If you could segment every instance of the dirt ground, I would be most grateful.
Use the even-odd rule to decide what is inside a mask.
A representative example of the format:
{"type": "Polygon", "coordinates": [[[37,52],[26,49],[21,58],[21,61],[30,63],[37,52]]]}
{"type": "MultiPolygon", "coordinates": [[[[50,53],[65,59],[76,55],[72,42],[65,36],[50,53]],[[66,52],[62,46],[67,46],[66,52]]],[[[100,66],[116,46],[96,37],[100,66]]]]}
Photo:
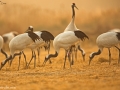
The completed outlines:
{"type": "MultiPolygon", "coordinates": [[[[108,58],[108,53],[107,49],[104,49],[101,55],[95,57],[91,63],[90,67],[88,64],[89,58],[89,54],[94,51],[97,51],[97,48],[85,48],[86,53],[86,57],[84,62],[82,59],[82,57],[80,52],[78,52],[78,58],[79,59],[75,60],[74,65],[70,68],[68,60],[67,60],[65,69],[63,69],[64,57],[64,51],[62,48],[61,50],[58,57],[56,58],[52,58],[52,64],[49,64],[49,62],[47,62],[45,67],[42,67],[42,65],[45,55],[47,55],[47,51],[46,53],[42,48],[40,58],[40,64],[39,66],[37,62],[37,65],[35,69],[33,65],[33,60],[31,63],[29,68],[27,69],[25,69],[25,64],[23,56],[22,56],[21,60],[21,64],[19,72],[17,69],[18,65],[18,57],[17,57],[14,59],[11,67],[9,67],[8,63],[4,66],[0,72],[0,90],[120,90],[120,67],[117,62],[118,62],[118,51],[114,48],[111,49],[112,56],[112,60],[111,65],[109,65],[108,58]]],[[[31,57],[31,52],[30,50],[26,50],[25,53],[27,56],[27,61],[29,61],[31,57]]],[[[1,53],[0,56],[0,62],[4,60],[5,58],[1,53]]],[[[50,53],[54,53],[54,52],[53,48],[50,52],[50,53]]]]}

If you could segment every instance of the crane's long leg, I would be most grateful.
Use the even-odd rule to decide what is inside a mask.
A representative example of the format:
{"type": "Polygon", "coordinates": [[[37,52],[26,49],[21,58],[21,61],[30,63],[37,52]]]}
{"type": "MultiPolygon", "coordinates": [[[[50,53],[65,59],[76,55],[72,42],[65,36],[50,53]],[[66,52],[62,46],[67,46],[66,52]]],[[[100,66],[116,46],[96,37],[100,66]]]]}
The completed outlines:
{"type": "Polygon", "coordinates": [[[74,45],[70,47],[69,54],[68,53],[69,57],[71,57],[70,61],[71,61],[71,65],[74,65],[74,57],[75,45],[74,45]],[[72,59],[73,60],[71,60],[71,59],[72,59]]]}
{"type": "Polygon", "coordinates": [[[18,70],[19,70],[20,65],[21,55],[19,55],[19,59],[18,70]]]}
{"type": "Polygon", "coordinates": [[[65,69],[65,65],[67,56],[67,50],[65,50],[65,57],[63,69],[65,69]]]}
{"type": "MultiPolygon", "coordinates": [[[[46,42],[47,46],[44,46],[46,52],[47,49],[48,51],[48,55],[50,51],[50,42],[46,42]]],[[[52,62],[49,58],[49,62],[51,65],[52,62]]],[[[44,62],[43,67],[45,63],[46,62],[44,62]]]]}
{"type": "Polygon", "coordinates": [[[109,54],[109,66],[111,62],[111,55],[110,48],[108,48],[109,54]]]}
{"type": "MultiPolygon", "coordinates": [[[[48,55],[50,51],[50,41],[48,44],[47,50],[48,48],[48,55]]],[[[49,62],[51,65],[52,62],[49,58],[49,62]]]]}
{"type": "Polygon", "coordinates": [[[12,58],[10,62],[10,67],[11,65],[13,60],[16,56],[21,55],[21,52],[17,53],[15,53],[12,58]]]}
{"type": "Polygon", "coordinates": [[[77,52],[78,50],[75,46],[74,50],[75,54],[75,58],[77,61],[77,52]]]}
{"type": "MultiPolygon", "coordinates": [[[[7,53],[2,49],[1,48],[1,53],[5,55],[6,59],[8,57],[7,53]]],[[[9,60],[8,63],[9,65],[9,60]]]]}
{"type": "Polygon", "coordinates": [[[10,65],[11,68],[12,62],[14,58],[13,58],[9,61],[8,61],[10,65]]]}
{"type": "Polygon", "coordinates": [[[5,55],[6,59],[8,57],[7,53],[4,51],[2,50],[4,49],[1,49],[1,53],[5,55]]]}
{"type": "Polygon", "coordinates": [[[70,64],[70,69],[71,67],[71,55],[72,49],[71,51],[72,48],[72,46],[69,50],[65,50],[65,57],[63,69],[65,69],[66,60],[67,56],[70,64]]]}
{"type": "Polygon", "coordinates": [[[119,50],[119,54],[118,65],[120,62],[120,49],[116,46],[115,47],[119,50]]]}
{"type": "Polygon", "coordinates": [[[7,59],[2,62],[1,61],[0,71],[2,69],[7,62],[13,58],[15,58],[11,56],[13,55],[11,55],[7,58],[5,58],[7,59]]]}
{"type": "Polygon", "coordinates": [[[40,64],[40,47],[37,48],[38,58],[38,64],[40,64]]]}
{"type": "Polygon", "coordinates": [[[25,60],[26,66],[24,67],[28,67],[27,66],[26,56],[22,50],[20,56],[19,54],[19,59],[18,70],[19,70],[21,58],[21,54],[23,54],[25,60]]]}
{"type": "Polygon", "coordinates": [[[72,64],[73,66],[73,61],[74,63],[73,59],[71,63],[71,51],[68,51],[68,58],[70,65],[70,69],[72,64]]]}
{"type": "Polygon", "coordinates": [[[36,55],[34,50],[34,69],[36,66],[36,55]]]}
{"type": "MultiPolygon", "coordinates": [[[[35,58],[34,60],[34,62],[36,58],[35,57],[35,52],[36,51],[32,50],[32,56],[27,66],[28,69],[30,62],[31,64],[32,59],[35,58]]],[[[34,63],[34,65],[35,65],[35,64],[34,63]]]]}
{"type": "Polygon", "coordinates": [[[74,65],[74,54],[72,50],[71,55],[72,53],[71,58],[72,58],[71,65],[74,65]]]}
{"type": "Polygon", "coordinates": [[[83,57],[83,61],[85,61],[85,54],[84,50],[79,46],[81,45],[78,45],[78,50],[81,51],[82,57],[83,57]]]}
{"type": "Polygon", "coordinates": [[[25,53],[22,51],[22,53],[24,57],[26,65],[27,68],[27,62],[25,53]]]}

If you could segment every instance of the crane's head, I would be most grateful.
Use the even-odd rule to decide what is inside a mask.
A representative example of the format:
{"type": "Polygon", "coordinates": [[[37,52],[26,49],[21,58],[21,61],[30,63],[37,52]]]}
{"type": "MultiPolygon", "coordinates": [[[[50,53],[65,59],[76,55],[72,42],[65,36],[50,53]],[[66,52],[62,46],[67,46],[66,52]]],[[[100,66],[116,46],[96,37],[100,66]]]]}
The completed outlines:
{"type": "Polygon", "coordinates": [[[4,65],[1,61],[0,71],[4,65]]]}
{"type": "Polygon", "coordinates": [[[94,57],[95,56],[101,54],[102,49],[100,49],[96,52],[94,52],[90,54],[89,59],[89,66],[91,62],[94,57]]]}
{"type": "Polygon", "coordinates": [[[45,57],[45,61],[49,60],[50,56],[51,55],[46,55],[45,57]]]}
{"type": "Polygon", "coordinates": [[[7,59],[2,62],[1,63],[0,70],[3,68],[6,63],[10,60],[12,60],[13,57],[12,56],[11,54],[10,56],[6,58],[7,59]]]}
{"type": "Polygon", "coordinates": [[[46,56],[44,62],[43,61],[43,65],[44,67],[46,63],[50,58],[54,57],[57,57],[58,56],[58,52],[56,50],[55,54],[50,54],[46,56]]]}
{"type": "Polygon", "coordinates": [[[33,26],[29,26],[28,29],[29,30],[33,31],[33,26]]]}
{"type": "Polygon", "coordinates": [[[25,31],[26,33],[29,32],[33,32],[33,26],[29,26],[27,30],[25,31]]]}
{"type": "Polygon", "coordinates": [[[43,63],[43,65],[44,67],[46,63],[49,59],[50,58],[48,54],[47,57],[46,55],[43,63]]]}
{"type": "Polygon", "coordinates": [[[16,36],[19,34],[18,32],[14,31],[12,31],[13,35],[16,36]]]}
{"type": "Polygon", "coordinates": [[[77,10],[78,9],[76,5],[74,4],[76,3],[72,3],[72,7],[74,8],[74,6],[77,10]]]}
{"type": "Polygon", "coordinates": [[[94,57],[94,53],[91,53],[89,57],[89,66],[91,62],[94,57]]]}

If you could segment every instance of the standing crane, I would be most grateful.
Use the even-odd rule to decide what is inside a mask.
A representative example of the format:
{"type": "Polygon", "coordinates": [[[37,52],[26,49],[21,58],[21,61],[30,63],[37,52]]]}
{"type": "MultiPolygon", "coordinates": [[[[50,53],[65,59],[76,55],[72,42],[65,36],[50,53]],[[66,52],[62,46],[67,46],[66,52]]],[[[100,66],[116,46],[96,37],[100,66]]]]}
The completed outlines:
{"type": "MultiPolygon", "coordinates": [[[[74,4],[76,3],[72,3],[72,7],[71,5],[72,9],[72,19],[70,23],[68,25],[64,31],[64,32],[69,31],[73,31],[80,30],[76,27],[75,22],[75,9],[74,8],[78,9],[76,5],[74,4]]],[[[71,46],[73,47],[70,47],[74,49],[75,53],[75,57],[77,60],[77,48],[80,52],[81,50],[82,56],[84,61],[85,59],[85,51],[80,47],[80,43],[76,43],[78,44],[71,46]]],[[[73,63],[73,56],[72,58],[72,65],[73,63]]],[[[73,49],[71,49],[71,50],[72,50],[73,49]]]]}

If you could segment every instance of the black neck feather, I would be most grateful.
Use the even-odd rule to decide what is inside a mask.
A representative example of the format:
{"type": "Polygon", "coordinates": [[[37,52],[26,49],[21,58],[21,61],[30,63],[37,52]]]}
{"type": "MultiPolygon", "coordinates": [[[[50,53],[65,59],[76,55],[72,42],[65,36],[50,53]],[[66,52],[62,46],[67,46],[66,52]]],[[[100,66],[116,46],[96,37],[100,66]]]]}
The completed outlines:
{"type": "Polygon", "coordinates": [[[15,53],[13,57],[14,58],[16,56],[21,55],[21,52],[17,53],[15,53]]]}
{"type": "Polygon", "coordinates": [[[12,56],[11,54],[2,64],[1,62],[1,65],[0,69],[2,69],[2,68],[9,60],[14,59],[14,57],[21,54],[21,51],[20,53],[16,53],[12,56]]]}
{"type": "Polygon", "coordinates": [[[83,55],[83,51],[80,47],[80,45],[78,45],[78,51],[79,49],[82,53],[83,55]]]}
{"type": "Polygon", "coordinates": [[[72,14],[73,12],[72,18],[75,18],[75,14],[74,5],[72,5],[72,14]]]}
{"type": "Polygon", "coordinates": [[[7,55],[1,48],[1,53],[3,53],[7,59],[7,55]]]}
{"type": "Polygon", "coordinates": [[[94,52],[90,58],[93,59],[95,57],[93,56],[100,55],[101,54],[101,50],[99,48],[98,52],[94,52]]]}
{"type": "Polygon", "coordinates": [[[48,54],[50,55],[46,58],[44,59],[47,60],[53,57],[57,57],[58,55],[58,53],[56,51],[55,54],[48,54]]]}
{"type": "Polygon", "coordinates": [[[6,63],[10,60],[12,59],[12,55],[11,55],[3,62],[1,62],[1,64],[0,71],[6,63]]]}
{"type": "Polygon", "coordinates": [[[119,41],[120,41],[120,32],[115,32],[118,34],[116,36],[119,41]]]}

